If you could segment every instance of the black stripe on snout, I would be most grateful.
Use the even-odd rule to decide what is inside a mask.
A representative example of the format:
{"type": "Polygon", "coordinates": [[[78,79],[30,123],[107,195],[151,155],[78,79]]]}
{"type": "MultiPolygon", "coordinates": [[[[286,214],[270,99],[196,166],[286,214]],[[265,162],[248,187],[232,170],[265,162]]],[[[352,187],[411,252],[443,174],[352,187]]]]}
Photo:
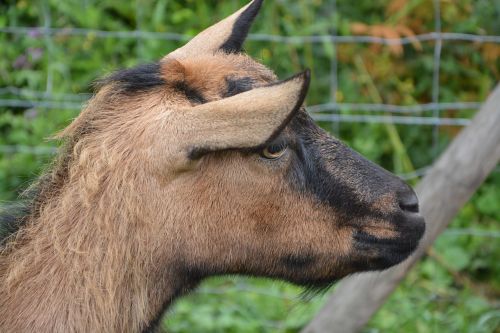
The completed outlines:
{"type": "Polygon", "coordinates": [[[320,129],[306,113],[299,113],[291,123],[292,131],[297,137],[297,143],[295,148],[296,156],[290,166],[287,177],[290,183],[299,191],[310,193],[319,201],[326,204],[343,216],[346,221],[356,217],[370,216],[384,218],[383,214],[374,210],[367,204],[360,199],[360,195],[352,187],[347,185],[350,179],[343,179],[347,172],[341,172],[342,168],[349,168],[357,163],[358,155],[339,141],[328,136],[320,129]]]}

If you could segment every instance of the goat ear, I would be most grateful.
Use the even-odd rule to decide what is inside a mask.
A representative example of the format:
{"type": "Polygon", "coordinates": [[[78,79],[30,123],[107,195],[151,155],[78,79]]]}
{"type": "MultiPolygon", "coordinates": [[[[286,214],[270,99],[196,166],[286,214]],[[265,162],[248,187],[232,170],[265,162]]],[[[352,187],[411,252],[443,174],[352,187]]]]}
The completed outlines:
{"type": "Polygon", "coordinates": [[[258,13],[263,1],[264,0],[253,0],[247,5],[232,15],[203,31],[184,46],[170,53],[165,57],[182,58],[202,54],[212,53],[221,50],[227,53],[237,53],[241,51],[242,47],[252,23],[258,13]]]}
{"type": "Polygon", "coordinates": [[[184,149],[190,159],[197,159],[207,152],[230,149],[250,149],[263,147],[278,135],[298,111],[302,105],[306,96],[310,79],[310,72],[307,70],[284,81],[261,87],[220,100],[181,110],[176,114],[182,124],[179,128],[178,137],[184,145],[184,149]]]}

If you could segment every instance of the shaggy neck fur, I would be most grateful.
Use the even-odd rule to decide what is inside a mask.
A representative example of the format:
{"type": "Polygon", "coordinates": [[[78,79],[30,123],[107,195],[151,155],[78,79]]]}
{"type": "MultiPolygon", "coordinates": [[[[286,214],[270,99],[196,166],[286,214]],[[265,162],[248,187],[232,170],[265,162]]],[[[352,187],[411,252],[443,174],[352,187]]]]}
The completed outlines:
{"type": "MultiPolygon", "coordinates": [[[[164,202],[144,198],[145,189],[163,193],[157,182],[145,175],[146,166],[137,163],[137,158],[142,159],[147,150],[141,145],[150,139],[136,132],[137,141],[134,150],[113,137],[97,132],[90,136],[84,134],[90,130],[83,121],[72,125],[64,134],[71,137],[68,151],[39,185],[39,191],[23,226],[9,239],[0,256],[0,332],[136,332],[145,330],[165,307],[191,283],[182,277],[182,265],[172,246],[174,240],[168,226],[172,224],[164,202]]],[[[141,131],[141,128],[130,129],[124,121],[118,126],[93,119],[93,125],[110,127],[118,136],[122,132],[141,131]]],[[[134,117],[133,107],[127,116],[134,117]]],[[[144,107],[144,101],[137,102],[144,107]]],[[[99,110],[101,115],[107,110],[99,110]]]]}
{"type": "MultiPolygon", "coordinates": [[[[172,73],[158,77],[159,67],[153,64],[120,72],[109,77],[89,104],[61,135],[68,143],[50,172],[39,180],[35,196],[26,215],[17,219],[19,229],[6,240],[0,249],[0,332],[137,332],[153,328],[159,316],[174,298],[191,289],[208,273],[199,268],[193,268],[186,259],[186,250],[202,263],[212,261],[204,257],[213,244],[205,244],[204,248],[191,239],[193,232],[186,233],[185,209],[177,207],[179,201],[189,203],[193,198],[189,193],[182,199],[173,197],[172,185],[183,170],[176,168],[177,159],[169,159],[176,141],[182,133],[170,125],[172,115],[168,110],[191,108],[195,103],[189,97],[189,92],[165,81],[164,77],[173,80],[172,73]],[[168,140],[162,141],[158,133],[167,133],[168,140]]],[[[217,99],[228,90],[224,77],[215,76],[210,73],[223,73],[232,78],[234,73],[216,62],[213,56],[207,56],[204,62],[205,72],[197,71],[197,79],[192,78],[188,60],[184,61],[185,81],[210,99],[217,99]]],[[[270,80],[271,73],[258,65],[255,76],[270,80]]],[[[249,65],[249,60],[239,54],[224,59],[249,65]]],[[[266,101],[270,116],[282,122],[275,114],[280,108],[266,101]]],[[[233,82],[228,88],[236,95],[241,87],[233,82]]],[[[183,166],[188,162],[187,153],[181,153],[183,166]]],[[[243,90],[248,90],[253,79],[244,79],[247,86],[243,90]]],[[[283,85],[301,86],[295,80],[283,85]]],[[[274,130],[278,126],[265,122],[274,130]]],[[[205,207],[208,201],[197,205],[205,207]]],[[[272,133],[263,132],[266,138],[272,133]]],[[[283,89],[275,85],[271,89],[283,89]]],[[[283,115],[290,113],[284,108],[283,115]]]]}

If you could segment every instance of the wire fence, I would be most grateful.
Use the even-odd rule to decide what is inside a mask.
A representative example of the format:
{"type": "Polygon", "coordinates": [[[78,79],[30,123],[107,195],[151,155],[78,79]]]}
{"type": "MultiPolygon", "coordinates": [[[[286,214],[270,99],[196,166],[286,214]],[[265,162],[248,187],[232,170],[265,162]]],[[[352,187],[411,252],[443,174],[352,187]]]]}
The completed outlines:
{"type": "MultiPolygon", "coordinates": [[[[452,118],[442,117],[443,111],[454,110],[478,110],[484,101],[466,102],[440,102],[440,74],[442,50],[446,42],[455,41],[473,43],[500,43],[500,35],[482,35],[446,32],[441,31],[441,16],[439,0],[433,0],[434,21],[434,32],[399,38],[387,38],[372,36],[339,36],[334,29],[331,35],[294,36],[285,36],[266,34],[250,34],[248,39],[254,41],[288,44],[301,44],[308,43],[319,44],[327,42],[332,44],[334,53],[329,71],[330,91],[337,91],[339,79],[339,67],[337,46],[341,44],[376,44],[389,46],[394,45],[405,45],[417,42],[434,42],[432,82],[432,102],[425,104],[403,105],[356,103],[345,103],[337,101],[336,94],[331,94],[331,99],[328,103],[309,106],[308,110],[316,120],[330,122],[335,126],[341,123],[385,123],[433,127],[433,146],[438,145],[439,126],[467,126],[470,122],[470,118],[452,118]],[[351,113],[352,110],[366,112],[370,114],[359,114],[351,113]],[[422,112],[430,112],[431,115],[423,116],[422,112]]],[[[43,26],[25,27],[21,26],[1,27],[0,34],[22,35],[21,36],[39,35],[44,36],[48,48],[52,38],[62,36],[90,36],[103,39],[110,38],[125,39],[187,41],[191,36],[176,33],[145,31],[139,29],[131,31],[112,31],[78,28],[53,28],[50,9],[44,8],[43,26]]],[[[80,110],[82,106],[91,96],[90,94],[69,94],[53,93],[51,73],[47,73],[45,91],[35,91],[18,87],[0,87],[0,107],[23,108],[80,110]]],[[[0,145],[0,153],[5,154],[23,153],[37,155],[55,154],[58,148],[46,146],[0,145]]],[[[500,238],[500,233],[470,229],[451,229],[446,232],[451,235],[465,235],[500,238]]],[[[406,174],[398,175],[407,180],[424,176],[430,165],[406,174]]],[[[337,11],[336,1],[332,0],[330,10],[337,11]]]]}

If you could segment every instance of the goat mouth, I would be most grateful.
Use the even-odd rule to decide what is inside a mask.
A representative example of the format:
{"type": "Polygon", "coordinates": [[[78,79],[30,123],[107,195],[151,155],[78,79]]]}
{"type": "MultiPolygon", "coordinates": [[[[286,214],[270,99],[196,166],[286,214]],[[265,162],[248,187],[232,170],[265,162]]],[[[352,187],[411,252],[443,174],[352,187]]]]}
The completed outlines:
{"type": "Polygon", "coordinates": [[[360,252],[360,256],[365,260],[358,260],[358,265],[361,270],[382,270],[398,264],[408,258],[417,248],[425,230],[425,224],[423,219],[420,215],[416,214],[411,219],[411,221],[407,219],[403,222],[399,223],[396,227],[398,234],[396,237],[384,238],[380,238],[363,231],[356,231],[353,236],[355,249],[360,252]]]}
{"type": "Polygon", "coordinates": [[[399,252],[411,252],[415,250],[418,244],[418,240],[413,237],[407,237],[401,236],[394,238],[379,238],[367,233],[359,231],[354,234],[355,245],[358,250],[372,252],[375,250],[379,250],[399,252]]]}
{"type": "Polygon", "coordinates": [[[413,239],[417,245],[420,240],[423,236],[426,228],[424,219],[419,213],[415,212],[406,212],[403,216],[398,218],[395,222],[396,226],[396,230],[400,233],[401,237],[413,239]]]}

